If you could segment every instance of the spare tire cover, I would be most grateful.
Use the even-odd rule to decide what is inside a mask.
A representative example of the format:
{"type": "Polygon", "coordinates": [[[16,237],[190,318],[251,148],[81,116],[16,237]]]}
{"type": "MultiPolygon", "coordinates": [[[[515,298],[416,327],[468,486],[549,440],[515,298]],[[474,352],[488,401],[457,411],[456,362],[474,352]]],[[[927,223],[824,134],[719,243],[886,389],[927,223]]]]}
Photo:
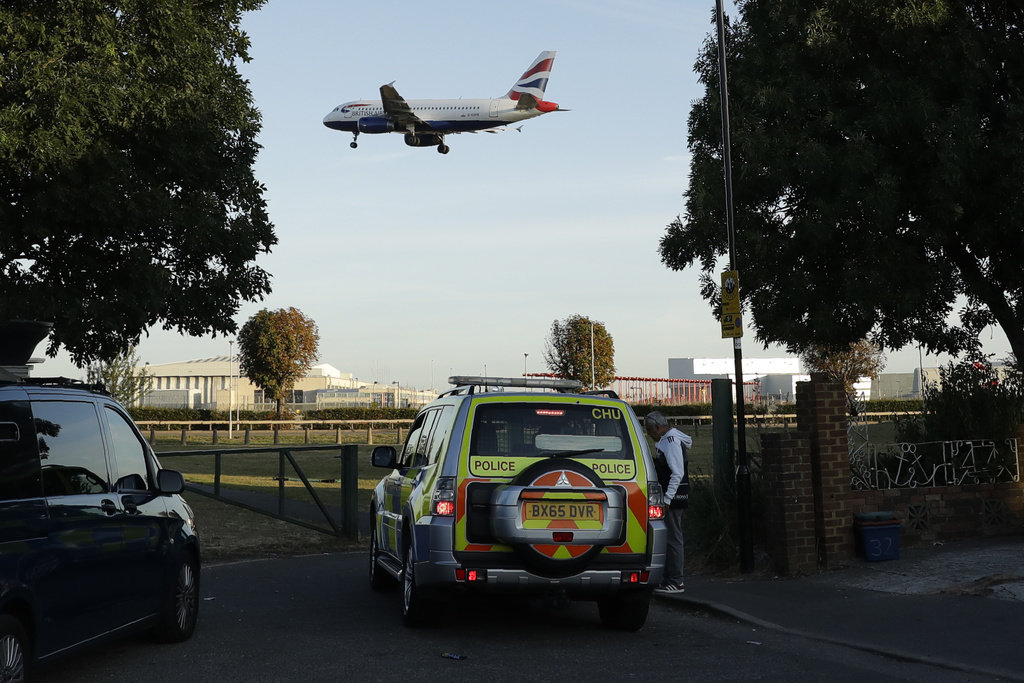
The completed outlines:
{"type": "MultiPolygon", "coordinates": [[[[602,545],[516,544],[514,548],[528,570],[539,575],[555,578],[570,576],[584,570],[594,556],[600,552],[602,545]]],[[[555,488],[564,477],[573,488],[605,488],[604,482],[592,469],[575,460],[555,457],[536,462],[521,472],[513,481],[514,485],[539,488],[555,488]]],[[[571,530],[579,527],[573,520],[552,520],[547,528],[571,530]]]]}

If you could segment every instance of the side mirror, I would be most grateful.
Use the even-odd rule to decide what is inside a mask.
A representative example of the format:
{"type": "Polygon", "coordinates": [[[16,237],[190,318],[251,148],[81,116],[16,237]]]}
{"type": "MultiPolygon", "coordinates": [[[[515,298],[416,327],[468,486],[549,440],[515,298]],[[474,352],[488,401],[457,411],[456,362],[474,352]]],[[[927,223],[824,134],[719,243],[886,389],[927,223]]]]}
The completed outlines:
{"type": "Polygon", "coordinates": [[[185,488],[185,481],[183,475],[177,471],[162,469],[157,472],[157,489],[162,494],[179,494],[183,492],[185,488]]]}
{"type": "Polygon", "coordinates": [[[372,452],[372,464],[376,467],[395,469],[397,466],[397,453],[395,448],[391,446],[376,446],[372,452]]]}

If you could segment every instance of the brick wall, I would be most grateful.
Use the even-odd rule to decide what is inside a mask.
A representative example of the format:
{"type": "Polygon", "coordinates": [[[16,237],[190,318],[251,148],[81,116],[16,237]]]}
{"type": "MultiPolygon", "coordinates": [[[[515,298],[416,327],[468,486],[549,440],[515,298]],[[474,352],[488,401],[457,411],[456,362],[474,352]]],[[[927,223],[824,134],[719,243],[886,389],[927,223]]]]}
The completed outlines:
{"type": "MultiPolygon", "coordinates": [[[[855,551],[854,513],[893,511],[901,524],[901,544],[1024,533],[1024,482],[862,491],[852,491],[847,434],[847,408],[843,384],[828,382],[822,376],[812,374],[810,382],[797,383],[797,429],[789,434],[762,434],[762,459],[766,493],[766,546],[776,570],[783,575],[807,574],[822,569],[840,567],[853,559],[855,551]]],[[[1024,443],[1024,429],[1018,435],[1018,443],[1024,443]]]]}

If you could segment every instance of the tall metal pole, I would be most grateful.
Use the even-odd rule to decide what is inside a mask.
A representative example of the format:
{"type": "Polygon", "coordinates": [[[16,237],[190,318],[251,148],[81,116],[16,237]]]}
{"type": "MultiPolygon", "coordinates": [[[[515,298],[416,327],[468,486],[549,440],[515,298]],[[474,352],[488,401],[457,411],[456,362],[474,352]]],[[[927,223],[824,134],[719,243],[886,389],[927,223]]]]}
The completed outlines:
{"type": "MultiPolygon", "coordinates": [[[[737,446],[736,485],[740,564],[740,572],[750,572],[753,568],[753,555],[751,493],[750,474],[746,450],[744,396],[741,337],[734,337],[736,390],[737,446]]],[[[724,11],[722,0],[716,0],[718,44],[719,81],[721,103],[726,211],[730,266],[730,270],[738,271],[733,200],[732,171],[725,40],[724,11]]]]}
{"type": "Polygon", "coordinates": [[[229,353],[228,364],[229,362],[228,387],[229,396],[228,399],[228,409],[229,427],[228,440],[232,439],[233,424],[232,419],[232,407],[233,389],[232,385],[233,371],[232,361],[234,340],[229,340],[229,353]]]}
{"type": "Polygon", "coordinates": [[[596,389],[595,384],[595,354],[594,331],[594,324],[593,321],[590,322],[591,332],[591,389],[596,389]]]}

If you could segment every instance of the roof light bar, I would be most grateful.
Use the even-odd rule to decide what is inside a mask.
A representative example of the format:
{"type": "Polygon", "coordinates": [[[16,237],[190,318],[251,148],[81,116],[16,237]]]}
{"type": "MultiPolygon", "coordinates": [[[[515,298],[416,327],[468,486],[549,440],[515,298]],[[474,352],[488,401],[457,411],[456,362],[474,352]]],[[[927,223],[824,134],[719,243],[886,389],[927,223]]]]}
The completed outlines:
{"type": "Polygon", "coordinates": [[[471,376],[452,376],[447,379],[450,384],[458,386],[477,385],[475,386],[538,388],[554,389],[561,391],[573,391],[582,389],[583,384],[579,380],[525,377],[514,377],[510,378],[471,376]]]}

